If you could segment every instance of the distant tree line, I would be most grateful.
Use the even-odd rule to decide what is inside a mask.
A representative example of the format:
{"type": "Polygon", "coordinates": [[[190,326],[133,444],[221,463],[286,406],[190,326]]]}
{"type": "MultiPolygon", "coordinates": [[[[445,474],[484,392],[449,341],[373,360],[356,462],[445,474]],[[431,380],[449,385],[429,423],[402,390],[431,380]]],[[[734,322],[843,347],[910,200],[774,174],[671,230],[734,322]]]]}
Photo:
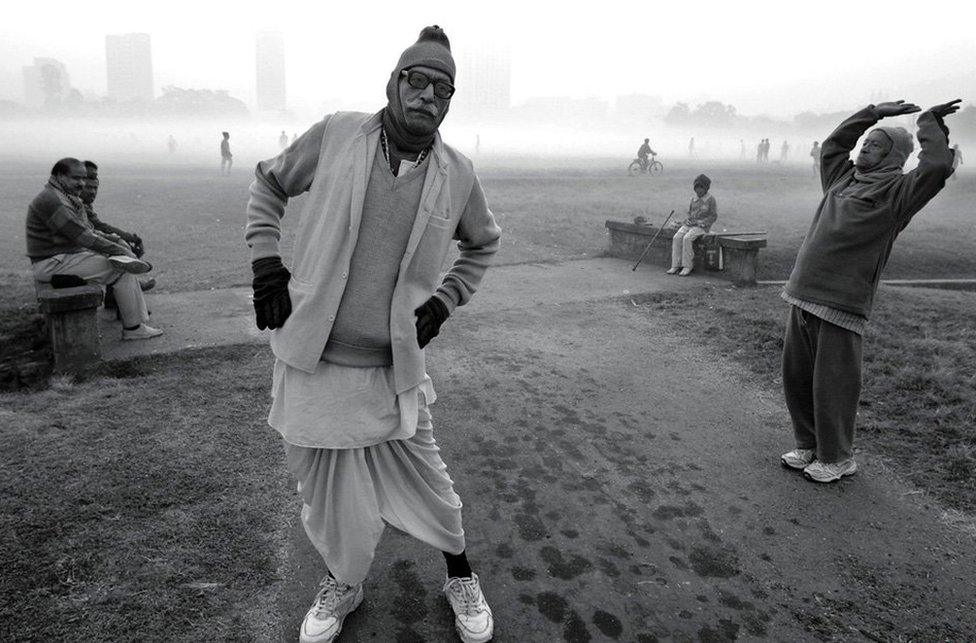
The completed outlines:
{"type": "Polygon", "coordinates": [[[27,116],[49,116],[138,117],[142,116],[165,117],[236,117],[249,115],[249,111],[244,102],[231,96],[226,90],[188,89],[172,86],[163,87],[161,96],[149,101],[117,101],[107,98],[86,101],[75,88],[62,100],[48,99],[43,107],[31,109],[12,101],[0,101],[0,118],[15,118],[27,116]]]}

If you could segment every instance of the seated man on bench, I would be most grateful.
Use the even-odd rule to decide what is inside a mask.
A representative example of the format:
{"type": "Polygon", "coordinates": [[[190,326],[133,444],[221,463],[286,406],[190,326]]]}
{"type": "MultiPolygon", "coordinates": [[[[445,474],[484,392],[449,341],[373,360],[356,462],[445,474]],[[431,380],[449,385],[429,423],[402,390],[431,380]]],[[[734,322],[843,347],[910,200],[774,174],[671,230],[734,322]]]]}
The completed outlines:
{"type": "MultiPolygon", "coordinates": [[[[84,163],[87,173],[85,184],[80,193],[87,221],[91,224],[91,228],[116,243],[122,241],[130,247],[136,257],[141,258],[144,253],[143,241],[137,234],[128,232],[102,221],[94,209],[93,205],[98,193],[99,186],[98,167],[93,161],[85,160],[84,163]]],[[[148,291],[156,285],[155,278],[138,279],[142,291],[148,291]]],[[[115,308],[117,307],[111,287],[106,287],[106,307],[115,308]]]]}
{"type": "Polygon", "coordinates": [[[142,291],[135,273],[143,273],[151,267],[139,259],[126,243],[116,242],[93,230],[85,216],[84,207],[79,196],[87,177],[87,170],[82,162],[73,158],[64,158],[54,165],[48,183],[29,205],[26,223],[27,256],[31,259],[33,275],[38,282],[48,283],[57,275],[70,275],[106,286],[113,285],[123,324],[123,339],[131,340],[152,338],[161,335],[162,331],[147,325],[148,313],[142,291]]]}

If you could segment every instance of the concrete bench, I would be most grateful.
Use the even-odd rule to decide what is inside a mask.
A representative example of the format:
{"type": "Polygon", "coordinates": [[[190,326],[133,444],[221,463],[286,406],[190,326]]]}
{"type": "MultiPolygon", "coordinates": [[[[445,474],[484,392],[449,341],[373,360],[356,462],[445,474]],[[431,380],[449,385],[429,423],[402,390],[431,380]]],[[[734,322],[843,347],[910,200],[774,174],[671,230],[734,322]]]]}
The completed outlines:
{"type": "Polygon", "coordinates": [[[101,352],[98,328],[97,310],[103,300],[104,292],[102,286],[90,284],[82,286],[55,289],[50,284],[34,281],[39,309],[45,317],[51,342],[54,359],[54,373],[83,375],[101,361],[101,352]]]}
{"type": "MultiPolygon", "coordinates": [[[[767,246],[766,235],[734,233],[707,233],[694,242],[695,260],[693,268],[700,272],[710,272],[741,285],[754,286],[756,282],[759,249],[767,246]]],[[[605,224],[610,236],[609,255],[636,261],[658,231],[656,226],[621,221],[607,220],[605,224]]],[[[644,257],[644,262],[666,267],[670,266],[672,240],[676,229],[663,229],[644,257]]]]}

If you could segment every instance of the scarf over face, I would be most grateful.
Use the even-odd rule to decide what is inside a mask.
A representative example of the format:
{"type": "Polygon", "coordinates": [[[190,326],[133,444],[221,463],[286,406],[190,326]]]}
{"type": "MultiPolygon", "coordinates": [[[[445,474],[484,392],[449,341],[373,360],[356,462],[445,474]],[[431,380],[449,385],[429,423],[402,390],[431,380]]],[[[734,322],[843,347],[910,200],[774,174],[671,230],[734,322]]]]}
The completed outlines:
{"type": "MultiPolygon", "coordinates": [[[[448,75],[453,85],[455,77],[455,64],[449,46],[431,37],[432,27],[423,30],[416,43],[407,48],[402,54],[396,66],[392,72],[386,88],[388,103],[382,114],[383,126],[388,137],[399,150],[412,153],[418,153],[427,148],[433,143],[435,133],[427,134],[414,132],[408,129],[400,97],[399,86],[402,71],[417,66],[423,66],[438,70],[448,75]]],[[[434,98],[438,103],[438,127],[446,115],[449,105],[449,99],[434,98]]]]}

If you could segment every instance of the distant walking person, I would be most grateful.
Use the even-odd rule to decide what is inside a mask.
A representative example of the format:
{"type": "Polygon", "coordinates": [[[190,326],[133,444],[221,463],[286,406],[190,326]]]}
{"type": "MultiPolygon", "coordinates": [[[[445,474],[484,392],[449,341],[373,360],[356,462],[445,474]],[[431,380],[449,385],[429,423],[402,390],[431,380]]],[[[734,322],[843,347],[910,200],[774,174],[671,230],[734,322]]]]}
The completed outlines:
{"type": "Polygon", "coordinates": [[[961,150],[958,144],[954,144],[952,147],[953,155],[953,162],[952,166],[953,170],[952,179],[955,180],[957,179],[957,170],[958,166],[963,164],[963,159],[961,150]]]}
{"type": "Polygon", "coordinates": [[[222,140],[220,144],[221,164],[221,172],[225,174],[229,174],[233,164],[233,156],[230,150],[229,140],[231,135],[225,131],[222,134],[222,140]]]}
{"type": "Polygon", "coordinates": [[[123,324],[122,340],[149,339],[161,335],[162,331],[148,325],[149,315],[137,275],[152,268],[149,264],[138,259],[127,243],[117,237],[111,238],[96,230],[87,219],[81,196],[88,174],[85,164],[74,158],[64,158],[55,163],[47,184],[29,205],[26,221],[26,247],[34,278],[39,282],[49,283],[60,278],[80,279],[113,288],[123,324]]]}
{"type": "Polygon", "coordinates": [[[695,154],[695,146],[694,137],[691,137],[689,142],[688,149],[689,156],[690,158],[694,158],[695,154]]]}
{"type": "Polygon", "coordinates": [[[470,301],[498,248],[500,233],[470,160],[442,141],[439,130],[454,94],[455,64],[446,34],[437,26],[424,28],[416,42],[403,51],[386,84],[387,105],[377,113],[340,112],[328,115],[277,157],[260,163],[250,190],[245,237],[251,249],[257,327],[274,329],[270,341],[275,356],[269,424],[283,436],[287,463],[304,502],[301,517],[307,535],[324,560],[328,571],[299,631],[301,643],[334,641],[346,616],[362,603],[365,580],[386,523],[443,552],[446,566],[443,588],[460,638],[467,643],[481,643],[493,637],[493,615],[467,557],[460,501],[435,441],[430,408],[436,396],[425,366],[425,349],[454,309],[470,301]],[[291,276],[280,257],[281,219],[290,196],[309,194],[297,228],[291,276]],[[460,253],[445,275],[440,270],[454,240],[460,253]]]}
{"type": "Polygon", "coordinates": [[[813,172],[816,176],[819,172],[821,160],[821,155],[822,151],[820,145],[818,141],[814,141],[813,145],[811,149],[810,153],[813,163],[813,172]]]}
{"type": "Polygon", "coordinates": [[[916,169],[903,174],[903,166],[914,148],[911,135],[901,127],[876,127],[869,132],[854,162],[848,157],[862,135],[882,118],[918,112],[920,107],[900,101],[872,105],[847,118],[823,143],[820,163],[823,198],[796,257],[794,267],[782,295],[790,305],[783,351],[783,387],[794,430],[795,449],[781,456],[784,466],[802,470],[807,478],[816,482],[832,482],[857,471],[853,450],[856,417],[861,387],[862,340],[881,273],[897,236],[944,185],[953,168],[944,117],[957,111],[959,100],[932,107],[917,118],[918,138],[921,148],[916,169]]]}
{"type": "Polygon", "coordinates": [[[782,162],[786,162],[789,156],[790,148],[788,141],[784,140],[781,147],[780,160],[782,162]]]}
{"type": "Polygon", "coordinates": [[[168,153],[172,154],[175,153],[177,149],[177,142],[173,135],[169,135],[167,142],[168,153]]]}
{"type": "Polygon", "coordinates": [[[289,144],[289,139],[285,131],[286,130],[282,130],[279,137],[278,141],[280,149],[284,150],[289,144]]]}
{"type": "Polygon", "coordinates": [[[691,200],[687,217],[672,239],[672,253],[671,266],[667,274],[677,274],[681,276],[687,276],[693,271],[694,259],[693,244],[695,240],[708,232],[711,226],[717,220],[717,206],[715,198],[709,193],[711,181],[706,175],[701,174],[693,181],[693,188],[696,196],[691,200]]]}
{"type": "Polygon", "coordinates": [[[765,139],[761,139],[757,146],[756,151],[756,160],[758,164],[762,164],[763,160],[763,156],[764,146],[765,139]]]}
{"type": "Polygon", "coordinates": [[[746,145],[744,141],[744,139],[740,139],[740,158],[745,159],[747,155],[747,150],[746,145]]]}

